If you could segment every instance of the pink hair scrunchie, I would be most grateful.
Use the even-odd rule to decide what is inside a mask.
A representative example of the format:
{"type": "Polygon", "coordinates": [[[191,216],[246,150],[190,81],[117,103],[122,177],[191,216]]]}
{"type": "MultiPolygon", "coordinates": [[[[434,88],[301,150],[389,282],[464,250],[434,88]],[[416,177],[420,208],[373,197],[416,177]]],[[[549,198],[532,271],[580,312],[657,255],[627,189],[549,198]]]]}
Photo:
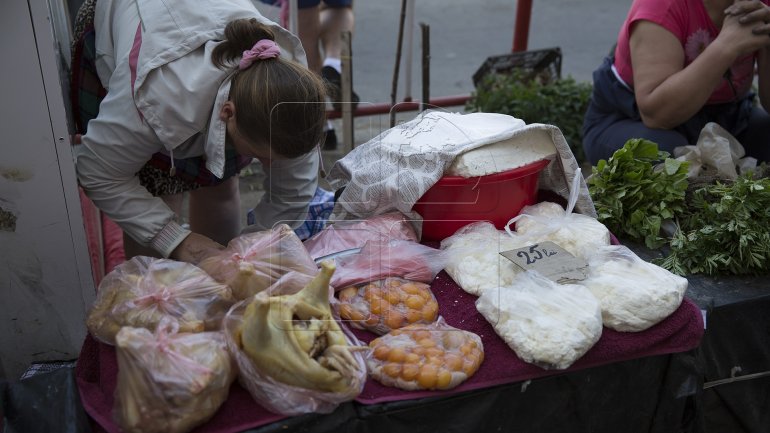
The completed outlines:
{"type": "Polygon", "coordinates": [[[280,48],[273,40],[267,39],[261,39],[251,49],[243,52],[243,56],[239,62],[239,69],[242,70],[246,69],[252,65],[255,60],[261,60],[275,58],[279,57],[280,53],[280,48]]]}

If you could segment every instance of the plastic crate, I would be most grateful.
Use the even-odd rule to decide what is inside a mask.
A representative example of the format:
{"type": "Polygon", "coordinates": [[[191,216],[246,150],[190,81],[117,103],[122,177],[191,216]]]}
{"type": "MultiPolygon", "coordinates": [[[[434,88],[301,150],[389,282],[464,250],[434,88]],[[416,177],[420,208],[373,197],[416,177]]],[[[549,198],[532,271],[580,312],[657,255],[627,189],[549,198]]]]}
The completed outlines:
{"type": "Polygon", "coordinates": [[[488,57],[473,75],[473,80],[474,86],[478,86],[485,76],[491,73],[500,74],[508,74],[515,70],[522,72],[522,81],[527,81],[536,77],[543,79],[544,82],[551,82],[561,78],[561,66],[562,54],[559,47],[520,52],[516,52],[508,54],[488,57]]]}

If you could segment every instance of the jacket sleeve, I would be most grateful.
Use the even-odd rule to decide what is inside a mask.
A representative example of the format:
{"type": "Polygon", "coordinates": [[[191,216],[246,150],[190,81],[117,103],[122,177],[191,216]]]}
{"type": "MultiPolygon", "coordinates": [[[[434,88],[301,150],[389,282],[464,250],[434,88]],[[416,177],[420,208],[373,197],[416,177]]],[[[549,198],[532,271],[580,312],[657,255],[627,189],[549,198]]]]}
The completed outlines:
{"type": "Polygon", "coordinates": [[[127,234],[141,245],[150,247],[167,257],[190,232],[176,223],[176,215],[160,198],[154,197],[141,185],[136,174],[154,153],[162,149],[151,128],[143,122],[132,100],[129,86],[113,86],[101,104],[98,117],[89,122],[87,134],[82,137],[82,144],[75,149],[77,177],[88,197],[127,234]]]}
{"type": "Polygon", "coordinates": [[[254,209],[255,223],[245,228],[244,233],[269,229],[280,223],[285,223],[295,228],[302,224],[306,220],[310,202],[314,195],[318,184],[319,154],[315,149],[309,153],[298,158],[285,160],[273,160],[271,164],[263,164],[265,175],[264,187],[265,193],[254,209]]]}

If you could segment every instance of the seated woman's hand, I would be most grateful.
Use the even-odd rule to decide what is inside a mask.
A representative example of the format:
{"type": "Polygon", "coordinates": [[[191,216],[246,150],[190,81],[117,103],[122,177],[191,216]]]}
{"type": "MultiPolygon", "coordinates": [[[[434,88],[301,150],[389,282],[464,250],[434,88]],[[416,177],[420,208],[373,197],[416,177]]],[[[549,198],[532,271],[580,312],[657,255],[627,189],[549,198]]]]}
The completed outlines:
{"type": "Polygon", "coordinates": [[[725,15],[737,17],[740,24],[751,28],[753,33],[757,35],[770,35],[770,7],[759,1],[751,0],[741,0],[736,2],[725,10],[725,15]]]}

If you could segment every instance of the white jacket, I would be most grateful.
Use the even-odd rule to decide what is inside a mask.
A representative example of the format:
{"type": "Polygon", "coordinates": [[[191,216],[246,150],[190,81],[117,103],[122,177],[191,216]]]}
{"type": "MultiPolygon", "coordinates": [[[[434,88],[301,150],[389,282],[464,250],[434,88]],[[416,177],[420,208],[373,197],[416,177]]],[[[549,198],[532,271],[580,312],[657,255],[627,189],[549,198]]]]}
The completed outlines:
{"type": "MultiPolygon", "coordinates": [[[[226,23],[239,18],[256,18],[271,27],[284,56],[306,64],[305,55],[298,38],[260,14],[250,0],[103,0],[97,2],[95,17],[97,72],[108,93],[100,105],[98,117],[89,122],[88,129],[76,151],[76,164],[79,181],[91,200],[137,242],[155,249],[167,257],[189,233],[176,222],[175,215],[161,199],[153,196],[139,184],[136,174],[155,152],[164,152],[177,158],[205,155],[207,169],[220,178],[223,174],[225,147],[225,125],[217,115],[229,95],[231,70],[220,70],[211,63],[211,52],[224,37],[226,23]]],[[[250,230],[271,228],[277,221],[292,220],[297,225],[305,218],[309,202],[317,187],[318,153],[313,152],[294,160],[275,161],[265,169],[267,177],[265,194],[255,209],[258,224],[250,230]]]]}

